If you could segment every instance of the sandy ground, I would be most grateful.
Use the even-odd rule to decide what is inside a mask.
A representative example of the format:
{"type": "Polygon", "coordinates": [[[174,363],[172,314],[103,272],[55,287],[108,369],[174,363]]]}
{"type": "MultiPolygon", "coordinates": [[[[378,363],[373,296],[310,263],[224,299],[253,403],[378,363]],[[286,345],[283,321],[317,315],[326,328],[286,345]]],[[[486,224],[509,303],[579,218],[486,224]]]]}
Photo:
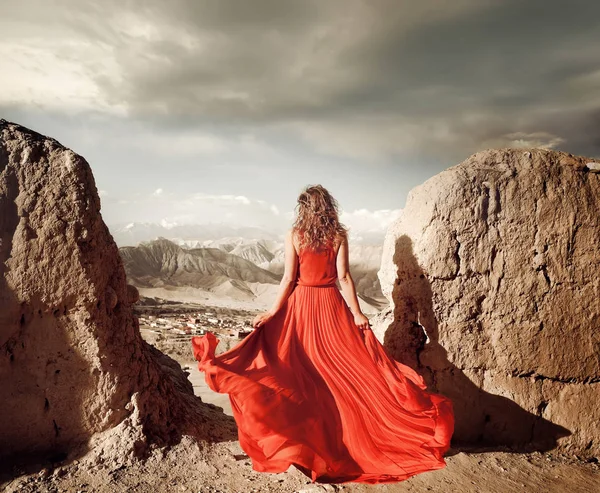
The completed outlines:
{"type": "Polygon", "coordinates": [[[272,303],[270,297],[257,297],[253,299],[235,299],[201,289],[190,287],[140,288],[138,290],[142,296],[153,298],[158,298],[175,302],[190,303],[201,303],[209,306],[245,310],[254,311],[254,312],[267,310],[272,303]]]}
{"type": "MultiPolygon", "coordinates": [[[[261,285],[254,283],[256,291],[264,291],[252,298],[244,297],[236,298],[232,296],[227,296],[202,289],[190,287],[161,287],[153,288],[137,287],[141,296],[152,298],[157,298],[174,302],[185,303],[201,303],[209,306],[251,311],[255,312],[268,310],[272,305],[277,296],[279,285],[261,285]]],[[[359,298],[359,303],[362,311],[367,315],[373,315],[379,312],[380,310],[359,298]]],[[[386,300],[382,299],[377,301],[386,305],[386,300]]]]}
{"type": "Polygon", "coordinates": [[[134,467],[111,470],[100,465],[94,470],[79,470],[77,463],[42,469],[38,472],[21,476],[5,484],[2,490],[10,493],[103,492],[130,492],[135,493],[158,492],[254,493],[263,492],[318,492],[327,491],[360,492],[424,492],[499,493],[516,492],[589,493],[600,492],[600,471],[597,464],[575,462],[564,456],[538,453],[526,454],[513,454],[508,452],[451,450],[447,460],[447,468],[422,474],[400,483],[375,485],[357,484],[315,484],[292,466],[286,472],[275,474],[256,472],[236,441],[217,443],[208,448],[185,436],[180,444],[168,450],[158,450],[147,460],[134,467]]]}
{"type": "MultiPolygon", "coordinates": [[[[254,471],[250,460],[236,441],[228,441],[209,445],[205,442],[197,443],[190,437],[184,437],[179,444],[169,449],[157,449],[146,461],[129,468],[112,470],[100,464],[95,470],[79,468],[77,463],[47,465],[29,473],[20,475],[15,470],[16,478],[0,484],[1,491],[9,493],[108,492],[125,492],[138,493],[155,492],[236,493],[341,491],[346,492],[418,492],[505,493],[509,492],[588,493],[600,492],[600,465],[596,462],[585,462],[557,453],[512,453],[507,450],[481,450],[451,449],[447,457],[447,467],[441,470],[424,473],[400,483],[375,485],[353,483],[339,484],[322,484],[314,483],[293,466],[283,473],[273,474],[254,471]]],[[[205,402],[210,402],[223,408],[225,414],[232,415],[228,395],[215,393],[207,387],[202,373],[198,371],[195,363],[189,362],[188,372],[196,394],[205,402]]]]}
{"type": "Polygon", "coordinates": [[[233,415],[228,394],[222,394],[212,391],[206,383],[203,373],[199,371],[196,362],[190,362],[183,367],[189,372],[188,378],[194,387],[194,394],[200,397],[203,402],[214,404],[222,408],[224,413],[232,417],[233,415]]]}
{"type": "MultiPolygon", "coordinates": [[[[322,484],[314,483],[293,466],[283,473],[273,474],[254,471],[250,459],[241,449],[238,441],[228,441],[212,444],[197,442],[191,437],[184,436],[179,444],[170,448],[155,449],[148,459],[128,468],[114,469],[100,463],[92,470],[79,467],[79,462],[40,465],[27,472],[14,470],[12,479],[0,478],[0,490],[10,493],[107,492],[127,492],[136,493],[157,492],[236,493],[341,491],[346,492],[382,492],[505,493],[509,492],[588,493],[600,493],[600,464],[595,460],[585,462],[557,452],[512,453],[506,449],[483,450],[455,448],[448,451],[446,468],[418,475],[400,483],[372,485],[354,483],[338,484],[322,484]]],[[[210,402],[222,408],[225,414],[232,415],[228,394],[216,394],[206,385],[203,374],[198,371],[196,361],[182,365],[187,369],[196,394],[205,402],[210,402]]]]}

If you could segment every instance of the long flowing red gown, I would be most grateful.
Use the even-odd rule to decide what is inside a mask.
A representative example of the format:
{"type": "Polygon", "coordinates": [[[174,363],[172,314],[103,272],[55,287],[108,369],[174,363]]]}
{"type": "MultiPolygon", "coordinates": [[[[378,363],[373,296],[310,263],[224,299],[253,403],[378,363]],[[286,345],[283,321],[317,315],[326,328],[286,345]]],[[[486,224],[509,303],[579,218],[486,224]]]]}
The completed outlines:
{"type": "Polygon", "coordinates": [[[272,473],[285,472],[292,464],[316,482],[329,483],[357,482],[368,483],[385,483],[401,481],[422,472],[443,468],[446,464],[443,455],[449,447],[454,428],[453,402],[444,396],[427,391],[423,378],[411,368],[392,359],[370,329],[362,331],[355,325],[353,317],[337,286],[336,253],[331,247],[319,252],[304,250],[299,255],[298,275],[294,289],[284,305],[273,318],[252,332],[234,348],[215,357],[215,349],[219,341],[213,333],[192,338],[193,353],[211,390],[229,395],[241,447],[251,459],[253,470],[272,473]]]}

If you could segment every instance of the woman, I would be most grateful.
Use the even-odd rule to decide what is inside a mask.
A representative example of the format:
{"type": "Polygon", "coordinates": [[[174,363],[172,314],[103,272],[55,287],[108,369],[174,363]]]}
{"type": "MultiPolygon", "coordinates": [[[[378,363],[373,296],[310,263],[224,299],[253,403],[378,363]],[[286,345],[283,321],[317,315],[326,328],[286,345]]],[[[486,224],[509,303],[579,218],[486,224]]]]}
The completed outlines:
{"type": "Polygon", "coordinates": [[[208,384],[214,391],[229,394],[241,446],[251,459],[254,471],[282,473],[292,464],[314,481],[326,483],[360,482],[365,483],[383,483],[401,481],[419,473],[445,467],[443,454],[447,451],[454,428],[453,406],[448,398],[427,391],[424,381],[414,370],[392,359],[372,333],[367,317],[361,312],[349,268],[347,231],[339,221],[337,201],[321,185],[307,187],[298,198],[296,219],[285,239],[285,269],[278,296],[271,310],[257,316],[253,322],[255,330],[234,348],[215,357],[218,340],[212,333],[192,338],[193,351],[208,384]]]}

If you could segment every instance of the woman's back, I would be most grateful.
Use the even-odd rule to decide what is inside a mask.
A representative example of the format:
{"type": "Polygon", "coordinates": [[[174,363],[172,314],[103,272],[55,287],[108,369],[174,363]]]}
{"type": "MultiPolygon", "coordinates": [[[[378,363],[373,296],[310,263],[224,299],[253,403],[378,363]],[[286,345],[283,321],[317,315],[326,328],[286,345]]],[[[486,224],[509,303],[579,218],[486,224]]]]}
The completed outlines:
{"type": "Polygon", "coordinates": [[[355,482],[374,483],[404,480],[415,474],[445,467],[443,455],[449,446],[454,424],[452,403],[448,398],[427,392],[424,380],[415,370],[392,359],[367,325],[369,320],[362,314],[349,268],[347,234],[338,221],[334,199],[320,185],[310,188],[299,197],[299,219],[285,241],[285,270],[279,296],[272,311],[258,315],[252,332],[240,344],[218,356],[214,352],[219,339],[211,332],[192,339],[194,354],[210,388],[216,392],[229,393],[233,412],[239,430],[240,446],[251,457],[254,471],[284,472],[293,464],[315,482],[355,482]],[[325,245],[316,249],[310,245],[325,245]]]}
{"type": "Polygon", "coordinates": [[[337,251],[340,243],[336,241],[323,248],[316,250],[305,248],[299,249],[298,254],[299,264],[296,285],[307,286],[326,287],[335,286],[338,276],[336,263],[337,251]]]}

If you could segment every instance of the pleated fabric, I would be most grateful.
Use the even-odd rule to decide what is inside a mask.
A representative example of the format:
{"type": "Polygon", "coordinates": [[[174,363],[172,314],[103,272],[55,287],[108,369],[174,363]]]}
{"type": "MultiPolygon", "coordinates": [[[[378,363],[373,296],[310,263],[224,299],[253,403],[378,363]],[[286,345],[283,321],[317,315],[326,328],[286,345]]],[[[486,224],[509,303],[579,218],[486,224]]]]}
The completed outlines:
{"type": "Polygon", "coordinates": [[[213,333],[191,338],[194,355],[209,387],[216,392],[229,394],[241,447],[251,459],[253,470],[273,473],[284,472],[293,464],[315,482],[332,483],[355,482],[376,484],[400,481],[420,473],[445,467],[444,454],[449,447],[454,428],[453,405],[447,397],[427,391],[425,382],[417,372],[390,357],[371,330],[361,331],[354,323],[353,317],[339,290],[323,272],[323,258],[328,259],[327,269],[335,268],[335,254],[330,252],[325,254],[309,253],[302,255],[298,283],[284,305],[272,319],[256,329],[230,351],[214,356],[218,338],[213,333]],[[318,266],[313,272],[307,265],[318,266]]]}

